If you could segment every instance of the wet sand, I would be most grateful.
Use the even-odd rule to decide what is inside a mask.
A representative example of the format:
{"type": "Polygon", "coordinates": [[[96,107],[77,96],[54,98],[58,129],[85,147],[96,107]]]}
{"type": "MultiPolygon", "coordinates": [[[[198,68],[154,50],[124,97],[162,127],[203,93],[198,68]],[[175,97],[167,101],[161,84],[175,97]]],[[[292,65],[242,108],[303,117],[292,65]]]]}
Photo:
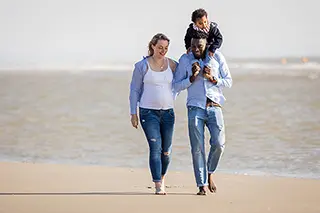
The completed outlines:
{"type": "Polygon", "coordinates": [[[114,168],[99,166],[82,166],[50,164],[12,163],[1,162],[0,167],[0,213],[14,213],[27,212],[38,213],[75,212],[79,213],[84,212],[138,212],[143,213],[156,212],[217,212],[221,213],[228,212],[264,213],[268,212],[315,213],[320,212],[319,198],[320,194],[320,181],[312,179],[303,179],[272,177],[244,176],[240,175],[216,174],[216,182],[218,186],[218,193],[205,196],[196,196],[196,188],[192,172],[181,172],[169,171],[166,183],[167,196],[154,195],[149,171],[145,169],[131,168],[114,168]]]}

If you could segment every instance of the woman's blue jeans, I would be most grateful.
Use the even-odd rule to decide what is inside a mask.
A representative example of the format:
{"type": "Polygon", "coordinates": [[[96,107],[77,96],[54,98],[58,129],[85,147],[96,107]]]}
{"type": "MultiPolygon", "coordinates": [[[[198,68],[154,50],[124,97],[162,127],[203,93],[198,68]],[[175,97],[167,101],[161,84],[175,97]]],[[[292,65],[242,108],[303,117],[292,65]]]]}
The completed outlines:
{"type": "Polygon", "coordinates": [[[170,157],[171,153],[173,132],[174,128],[175,116],[173,109],[163,110],[159,110],[140,108],[139,112],[140,122],[143,129],[149,145],[149,166],[151,171],[153,182],[161,182],[162,178],[167,172],[170,161],[170,157]]]}

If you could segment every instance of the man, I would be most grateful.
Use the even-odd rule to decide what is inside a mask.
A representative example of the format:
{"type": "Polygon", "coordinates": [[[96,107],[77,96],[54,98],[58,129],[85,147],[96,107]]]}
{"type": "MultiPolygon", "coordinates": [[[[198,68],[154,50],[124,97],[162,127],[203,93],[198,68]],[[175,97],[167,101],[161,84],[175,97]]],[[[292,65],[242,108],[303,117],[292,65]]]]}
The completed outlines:
{"type": "Polygon", "coordinates": [[[216,186],[213,180],[213,175],[218,165],[219,161],[224,149],[225,139],[225,130],[223,116],[221,107],[225,99],[221,91],[225,87],[231,88],[232,84],[232,78],[224,57],[218,50],[213,57],[209,57],[206,48],[206,39],[196,37],[191,39],[191,52],[187,54],[182,55],[179,61],[179,64],[176,70],[173,84],[175,92],[179,92],[187,88],[188,127],[195,179],[199,190],[198,195],[206,195],[207,185],[211,193],[216,192],[216,186]],[[204,139],[204,128],[206,125],[210,133],[210,153],[206,162],[204,139]]]}

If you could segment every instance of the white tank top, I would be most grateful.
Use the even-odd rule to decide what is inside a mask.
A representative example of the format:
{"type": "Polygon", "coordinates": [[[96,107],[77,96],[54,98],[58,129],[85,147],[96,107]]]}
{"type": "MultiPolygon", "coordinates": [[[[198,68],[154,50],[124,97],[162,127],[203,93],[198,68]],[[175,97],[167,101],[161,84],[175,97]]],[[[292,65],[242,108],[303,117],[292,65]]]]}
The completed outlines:
{"type": "Polygon", "coordinates": [[[173,74],[168,60],[167,58],[168,64],[168,68],[163,71],[156,71],[152,70],[148,62],[148,69],[144,77],[144,87],[139,106],[143,108],[160,110],[158,109],[169,109],[173,108],[174,98],[173,100],[172,86],[173,74]]]}

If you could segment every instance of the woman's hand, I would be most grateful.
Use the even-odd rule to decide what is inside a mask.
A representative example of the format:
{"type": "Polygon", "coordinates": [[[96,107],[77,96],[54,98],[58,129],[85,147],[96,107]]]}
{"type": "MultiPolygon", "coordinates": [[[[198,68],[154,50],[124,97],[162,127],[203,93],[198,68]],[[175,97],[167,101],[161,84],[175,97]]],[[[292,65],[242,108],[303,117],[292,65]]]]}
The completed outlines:
{"type": "Polygon", "coordinates": [[[138,125],[138,118],[137,114],[132,114],[131,117],[131,123],[133,127],[137,129],[138,125]]]}

